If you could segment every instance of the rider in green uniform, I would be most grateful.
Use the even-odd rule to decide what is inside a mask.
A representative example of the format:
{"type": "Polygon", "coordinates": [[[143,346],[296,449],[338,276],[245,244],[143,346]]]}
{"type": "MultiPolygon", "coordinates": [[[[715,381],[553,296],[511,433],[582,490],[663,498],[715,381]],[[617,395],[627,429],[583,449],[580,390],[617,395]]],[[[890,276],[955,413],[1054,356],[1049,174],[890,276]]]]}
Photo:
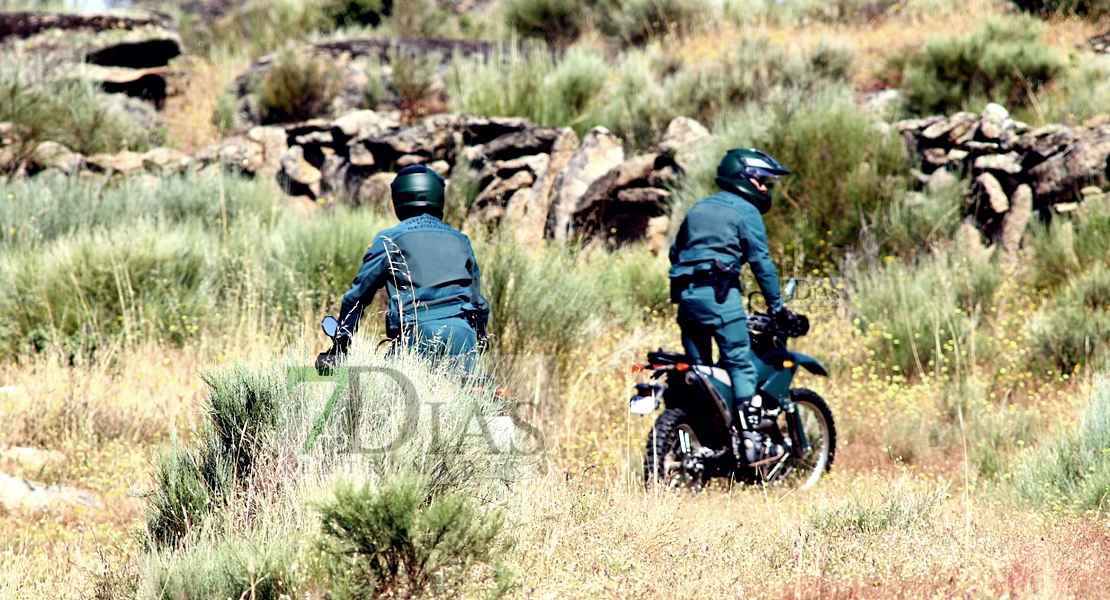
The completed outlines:
{"type": "Polygon", "coordinates": [[[472,354],[484,338],[490,307],[480,291],[480,272],[469,238],[442,221],[444,204],[444,179],[421,164],[401,169],[391,186],[392,200],[400,224],[377,233],[365,254],[361,268],[349,291],[344,294],[339,320],[339,331],[332,349],[320,356],[345,354],[364,308],[384,286],[389,296],[389,306],[386,316],[386,334],[397,343],[406,344],[429,356],[456,356],[472,354]]]}
{"type": "Polygon", "coordinates": [[[776,322],[786,324],[797,317],[784,306],[776,269],[769,255],[766,231],[762,217],[771,207],[770,186],[789,171],[767,153],[754,149],[734,149],[727,152],[718,167],[716,182],[721,191],[696,203],[686,215],[669,254],[672,300],[678,304],[678,321],[686,354],[699,364],[712,364],[712,341],[716,341],[720,355],[718,363],[730,376],[734,407],[733,420],[739,427],[739,437],[757,444],[762,401],[756,393],[757,371],[751,360],[747,321],[739,275],[740,268],[747,262],[776,322]]]}

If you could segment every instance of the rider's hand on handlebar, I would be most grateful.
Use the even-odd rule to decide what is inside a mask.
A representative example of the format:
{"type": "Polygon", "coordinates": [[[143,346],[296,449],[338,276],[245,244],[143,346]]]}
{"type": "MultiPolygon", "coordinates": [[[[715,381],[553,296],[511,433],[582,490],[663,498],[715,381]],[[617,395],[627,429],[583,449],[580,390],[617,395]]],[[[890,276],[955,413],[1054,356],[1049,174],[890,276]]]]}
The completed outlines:
{"type": "Polygon", "coordinates": [[[804,315],[800,315],[789,309],[785,308],[771,316],[776,329],[791,336],[803,336],[808,333],[809,325],[808,319],[804,315]]]}

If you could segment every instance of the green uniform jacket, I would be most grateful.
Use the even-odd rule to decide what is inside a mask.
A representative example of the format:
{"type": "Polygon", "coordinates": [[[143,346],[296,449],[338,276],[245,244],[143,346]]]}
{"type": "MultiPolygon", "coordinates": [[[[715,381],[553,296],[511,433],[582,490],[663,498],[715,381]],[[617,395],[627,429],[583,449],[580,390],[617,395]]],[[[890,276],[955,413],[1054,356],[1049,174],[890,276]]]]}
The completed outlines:
{"type": "MultiPolygon", "coordinates": [[[[783,308],[778,275],[769,254],[766,231],[762,216],[756,207],[739,195],[726,191],[721,191],[696,203],[686,215],[669,254],[672,266],[669,272],[670,277],[688,276],[710,267],[716,259],[738,268],[748,263],[772,314],[783,308]]],[[[724,303],[717,304],[712,287],[706,286],[694,286],[681,293],[678,315],[679,322],[689,322],[719,326],[746,317],[741,290],[732,289],[724,303]]]]}
{"type": "Polygon", "coordinates": [[[361,268],[350,289],[344,296],[340,316],[340,326],[347,331],[355,332],[363,307],[371,301],[379,288],[386,286],[390,301],[386,319],[387,331],[391,336],[420,322],[427,322],[458,317],[472,312],[477,323],[484,327],[490,308],[480,291],[480,272],[469,238],[433,216],[425,214],[404,220],[396,226],[378,233],[365,254],[361,268]]]}

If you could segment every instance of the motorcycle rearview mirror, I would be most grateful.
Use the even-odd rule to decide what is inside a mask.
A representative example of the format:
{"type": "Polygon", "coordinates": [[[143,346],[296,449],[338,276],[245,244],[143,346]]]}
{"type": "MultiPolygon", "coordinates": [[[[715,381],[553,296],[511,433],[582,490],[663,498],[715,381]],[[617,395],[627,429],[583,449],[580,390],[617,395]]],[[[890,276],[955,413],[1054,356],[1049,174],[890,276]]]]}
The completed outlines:
{"type": "Polygon", "coordinates": [[[791,277],[788,281],[785,287],[784,294],[786,299],[791,299],[794,295],[797,285],[797,281],[795,277],[791,277]]]}
{"type": "Polygon", "coordinates": [[[330,315],[324,317],[321,323],[321,326],[326,335],[331,338],[335,338],[339,327],[339,323],[337,319],[330,315]]]}

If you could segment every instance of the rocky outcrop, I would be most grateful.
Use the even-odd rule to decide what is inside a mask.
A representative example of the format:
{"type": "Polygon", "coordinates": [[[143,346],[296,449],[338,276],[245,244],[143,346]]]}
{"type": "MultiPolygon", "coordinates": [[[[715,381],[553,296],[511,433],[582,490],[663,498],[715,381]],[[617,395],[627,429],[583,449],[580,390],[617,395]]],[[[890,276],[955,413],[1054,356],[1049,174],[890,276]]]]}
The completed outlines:
{"type": "MultiPolygon", "coordinates": [[[[448,193],[468,206],[468,224],[473,227],[492,227],[508,221],[519,241],[535,245],[548,238],[564,243],[573,238],[601,239],[616,246],[659,235],[670,206],[670,189],[683,170],[675,157],[705,139],[703,126],[686,118],[671,125],[674,132],[659,149],[625,160],[622,142],[605,128],[594,128],[581,139],[571,128],[539,127],[525,119],[442,114],[429,116],[411,124],[402,124],[398,113],[361,110],[334,120],[321,119],[279,126],[258,126],[190,156],[169,148],[157,148],[144,153],[126,151],[111,155],[83,156],[53,142],[40,144],[29,163],[14,171],[21,177],[53,173],[108,178],[142,174],[163,176],[217,169],[276,180],[290,196],[301,198],[297,206],[311,206],[332,200],[389,212],[389,187],[397,171],[409,165],[424,164],[448,179],[448,193]]],[[[0,158],[11,141],[10,129],[0,124],[0,158]]]]}
{"type": "Polygon", "coordinates": [[[0,13],[0,51],[32,55],[65,74],[83,77],[100,83],[107,93],[121,93],[149,100],[159,106],[166,96],[169,61],[182,53],[182,42],[172,19],[164,14],[146,11],[97,14],[68,14],[33,11],[0,13]]]}
{"type": "Polygon", "coordinates": [[[1031,214],[1037,211],[1045,217],[1077,209],[1085,197],[1084,190],[1091,187],[1100,192],[1110,186],[1107,163],[1110,156],[1110,123],[1095,123],[1080,127],[1050,125],[1036,129],[1013,119],[1003,106],[991,103],[978,115],[965,111],[951,116],[906,120],[894,124],[912,153],[920,159],[921,169],[915,173],[923,185],[965,176],[972,180],[967,209],[983,233],[990,239],[1001,239],[1007,252],[1014,252],[1031,214]]]}

